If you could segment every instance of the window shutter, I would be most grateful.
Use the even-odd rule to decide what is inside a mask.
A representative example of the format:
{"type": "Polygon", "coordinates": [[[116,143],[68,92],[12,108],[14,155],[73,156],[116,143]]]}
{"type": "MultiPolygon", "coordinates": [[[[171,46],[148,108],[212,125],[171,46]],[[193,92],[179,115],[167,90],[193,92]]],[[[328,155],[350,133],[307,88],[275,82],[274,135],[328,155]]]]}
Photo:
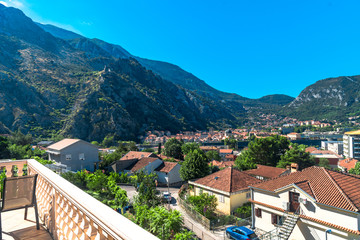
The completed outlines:
{"type": "Polygon", "coordinates": [[[277,215],[275,214],[271,214],[271,223],[273,224],[277,224],[277,215]]]}

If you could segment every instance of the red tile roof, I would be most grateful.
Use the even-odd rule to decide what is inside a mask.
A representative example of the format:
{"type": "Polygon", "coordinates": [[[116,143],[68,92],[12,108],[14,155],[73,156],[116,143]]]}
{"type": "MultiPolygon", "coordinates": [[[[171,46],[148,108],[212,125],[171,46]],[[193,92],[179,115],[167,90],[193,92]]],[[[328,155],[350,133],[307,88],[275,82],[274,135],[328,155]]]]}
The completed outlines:
{"type": "Polygon", "coordinates": [[[140,159],[131,169],[132,172],[135,172],[145,167],[150,163],[154,162],[154,161],[158,160],[158,158],[148,157],[144,157],[140,159]]]}
{"type": "Polygon", "coordinates": [[[156,155],[150,152],[144,152],[134,151],[130,151],[119,160],[135,159],[139,159],[145,157],[149,157],[156,156],[156,155]]]}
{"type": "Polygon", "coordinates": [[[219,152],[225,154],[232,154],[233,152],[233,150],[231,149],[220,149],[219,152]]]}
{"type": "Polygon", "coordinates": [[[48,149],[59,150],[61,150],[75,143],[80,141],[80,139],[66,139],[68,138],[64,139],[49,146],[48,145],[48,149]]]}
{"type": "Polygon", "coordinates": [[[163,162],[157,169],[154,170],[157,171],[168,173],[172,171],[171,170],[179,163],[173,162],[165,162],[167,161],[163,162]]]}
{"type": "Polygon", "coordinates": [[[257,164],[257,167],[258,168],[245,171],[248,174],[256,176],[261,176],[265,178],[273,178],[278,177],[286,171],[288,171],[285,169],[268,166],[257,164]]]}
{"type": "Polygon", "coordinates": [[[298,187],[302,189],[310,195],[314,197],[317,202],[323,204],[339,208],[356,212],[360,210],[360,196],[358,193],[358,187],[360,184],[360,178],[352,175],[348,175],[333,171],[320,167],[313,166],[298,172],[293,173],[260,183],[251,185],[254,187],[270,191],[275,191],[280,188],[293,184],[297,185],[298,187]]]}
{"type": "Polygon", "coordinates": [[[345,168],[348,170],[349,170],[355,167],[355,166],[358,161],[358,160],[351,158],[346,158],[348,159],[341,160],[338,162],[338,166],[345,168]]]}
{"type": "Polygon", "coordinates": [[[259,182],[259,180],[245,173],[230,167],[214,173],[202,178],[195,181],[195,183],[203,185],[212,188],[231,193],[250,188],[248,186],[259,182]]]}
{"type": "Polygon", "coordinates": [[[313,147],[309,147],[305,149],[305,152],[309,152],[312,153],[314,151],[319,150],[317,148],[313,147]]]}
{"type": "Polygon", "coordinates": [[[236,161],[218,161],[214,160],[211,162],[209,163],[212,164],[214,166],[218,166],[219,168],[223,168],[227,167],[234,166],[235,162],[236,161]]]}

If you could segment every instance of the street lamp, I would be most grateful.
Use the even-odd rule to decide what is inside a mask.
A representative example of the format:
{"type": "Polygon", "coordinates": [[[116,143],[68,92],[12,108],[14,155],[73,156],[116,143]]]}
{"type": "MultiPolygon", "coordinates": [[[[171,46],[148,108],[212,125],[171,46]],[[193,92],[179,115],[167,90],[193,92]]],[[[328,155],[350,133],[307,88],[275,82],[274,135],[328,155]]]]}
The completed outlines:
{"type": "Polygon", "coordinates": [[[333,230],[329,229],[325,231],[325,239],[327,240],[327,235],[329,232],[329,235],[332,231],[333,230]]]}
{"type": "Polygon", "coordinates": [[[168,203],[168,208],[170,211],[170,206],[171,196],[169,188],[169,177],[167,176],[165,177],[164,177],[167,182],[168,188],[168,192],[170,196],[170,199],[167,199],[168,203]]]}

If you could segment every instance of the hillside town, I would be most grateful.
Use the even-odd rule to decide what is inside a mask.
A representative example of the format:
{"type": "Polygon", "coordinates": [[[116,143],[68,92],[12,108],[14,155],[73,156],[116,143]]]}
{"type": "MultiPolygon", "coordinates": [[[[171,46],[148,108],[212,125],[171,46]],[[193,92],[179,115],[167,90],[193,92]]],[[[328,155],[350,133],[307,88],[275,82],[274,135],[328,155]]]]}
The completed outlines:
{"type": "MultiPolygon", "coordinates": [[[[268,133],[260,131],[248,131],[246,128],[204,132],[184,132],[174,135],[167,131],[150,131],[142,145],[129,142],[119,142],[119,147],[103,147],[78,139],[64,139],[57,142],[49,141],[42,141],[32,146],[32,151],[42,152],[43,161],[38,158],[25,160],[29,166],[38,160],[47,168],[63,177],[99,200],[114,201],[111,188],[105,196],[104,185],[99,192],[87,182],[81,184],[77,179],[84,172],[94,184],[100,179],[111,175],[119,189],[128,200],[112,205],[118,214],[129,217],[140,213],[132,208],[140,201],[146,201],[135,196],[143,194],[132,182],[140,178],[143,184],[150,184],[155,189],[150,201],[160,200],[155,206],[163,206],[170,210],[177,210],[182,214],[185,227],[192,231],[193,236],[203,239],[214,239],[233,238],[229,226],[246,227],[238,230],[250,229],[260,239],[311,239],[315,236],[322,240],[325,235],[332,239],[358,239],[360,235],[358,228],[358,210],[360,206],[358,195],[355,187],[360,181],[360,129],[343,133],[327,133],[328,139],[312,138],[320,145],[305,145],[297,142],[304,139],[304,133],[291,132],[287,134],[268,133]],[[270,151],[279,151],[281,158],[274,159],[270,155],[270,151]],[[265,152],[263,161],[256,160],[257,152],[265,152]],[[208,203],[204,206],[198,205],[198,198],[208,203]],[[252,153],[255,157],[254,162],[247,162],[252,153]],[[276,147],[272,150],[268,149],[267,142],[276,147]],[[145,183],[145,176],[149,176],[150,182],[145,183]],[[337,136],[329,141],[330,136],[337,136]],[[98,198],[100,193],[104,198],[98,198]]],[[[17,161],[9,160],[1,160],[0,165],[6,175],[15,176],[22,172],[17,161]]],[[[18,132],[17,136],[2,136],[3,141],[7,138],[12,141],[28,137],[18,132]]],[[[314,121],[305,121],[305,125],[319,124],[314,121]]]]}

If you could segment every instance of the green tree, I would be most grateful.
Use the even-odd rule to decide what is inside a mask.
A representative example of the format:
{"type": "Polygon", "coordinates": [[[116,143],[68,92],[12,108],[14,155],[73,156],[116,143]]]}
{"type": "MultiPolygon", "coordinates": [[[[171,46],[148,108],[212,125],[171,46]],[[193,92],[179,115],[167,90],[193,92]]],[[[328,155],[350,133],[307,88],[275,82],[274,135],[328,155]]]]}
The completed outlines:
{"type": "Polygon", "coordinates": [[[146,148],[141,151],[143,152],[154,152],[156,151],[152,148],[146,148]]]}
{"type": "Polygon", "coordinates": [[[231,138],[226,138],[224,141],[224,145],[226,145],[230,148],[232,149],[236,149],[238,148],[237,143],[238,145],[238,141],[233,137],[229,137],[231,138]]]}
{"type": "Polygon", "coordinates": [[[290,142],[287,138],[278,135],[274,135],[269,137],[263,138],[256,138],[249,143],[248,149],[242,152],[240,156],[236,159],[235,164],[237,168],[241,169],[245,166],[251,168],[255,166],[255,164],[259,164],[271,166],[276,166],[279,161],[281,157],[289,148],[290,142]]]}
{"type": "Polygon", "coordinates": [[[10,158],[10,152],[8,148],[8,143],[9,145],[8,139],[5,137],[0,136],[0,159],[5,159],[10,158]]]}
{"type": "Polygon", "coordinates": [[[158,206],[150,208],[146,205],[136,205],[135,208],[136,215],[135,222],[136,223],[143,228],[149,231],[161,239],[172,239],[176,234],[180,233],[183,229],[183,219],[179,211],[173,210],[168,211],[163,207],[158,206]]]}
{"type": "Polygon", "coordinates": [[[183,232],[175,234],[174,239],[175,240],[194,240],[198,238],[195,237],[195,233],[191,231],[183,231],[183,232]]]}
{"type": "Polygon", "coordinates": [[[169,157],[171,157],[182,160],[183,158],[182,152],[182,148],[181,148],[183,143],[175,138],[171,138],[165,143],[164,148],[164,154],[169,157]]]}
{"type": "Polygon", "coordinates": [[[92,191],[101,192],[104,190],[107,185],[108,180],[106,175],[100,170],[96,170],[94,174],[87,174],[86,177],[86,187],[92,191]]]}
{"type": "Polygon", "coordinates": [[[209,218],[210,217],[213,215],[216,209],[217,205],[217,200],[215,196],[216,195],[210,195],[207,193],[203,193],[201,194],[196,196],[192,196],[188,197],[188,201],[194,208],[197,212],[209,218]]]}
{"type": "Polygon", "coordinates": [[[318,166],[323,167],[327,169],[330,169],[329,160],[325,158],[321,158],[320,157],[318,166]]]}
{"type": "Polygon", "coordinates": [[[348,172],[351,174],[360,175],[360,162],[357,162],[354,168],[350,169],[348,172]]]}
{"type": "Polygon", "coordinates": [[[8,139],[10,143],[10,144],[15,145],[25,146],[26,145],[30,145],[32,142],[33,141],[32,136],[31,134],[24,135],[19,129],[18,131],[14,132],[10,135],[8,139]]]}
{"type": "Polygon", "coordinates": [[[26,159],[31,157],[32,156],[32,152],[31,147],[30,145],[21,145],[11,144],[8,149],[9,149],[10,153],[10,158],[13,159],[26,159]]]}
{"type": "Polygon", "coordinates": [[[182,164],[180,170],[180,174],[181,178],[185,181],[192,179],[204,177],[210,173],[210,168],[207,161],[207,158],[203,151],[199,150],[195,150],[186,155],[185,160],[182,164]]]}
{"type": "Polygon", "coordinates": [[[114,136],[110,135],[107,135],[103,140],[101,144],[103,147],[108,147],[113,146],[115,142],[114,140],[114,136]]]}
{"type": "Polygon", "coordinates": [[[284,153],[286,154],[281,155],[281,158],[277,165],[277,167],[282,168],[284,168],[292,163],[297,163],[299,168],[299,170],[315,165],[315,161],[314,157],[310,155],[310,153],[305,151],[304,145],[292,144],[290,149],[289,150],[284,153]]]}
{"type": "Polygon", "coordinates": [[[146,205],[149,207],[153,207],[157,206],[160,202],[159,198],[156,194],[156,182],[157,176],[155,173],[147,174],[146,175],[144,171],[137,171],[132,177],[131,175],[132,182],[137,192],[137,194],[135,198],[135,204],[138,205],[146,205]]]}
{"type": "Polygon", "coordinates": [[[156,153],[161,154],[161,143],[159,143],[158,146],[158,152],[156,153]]]}
{"type": "Polygon", "coordinates": [[[186,143],[182,145],[181,148],[183,155],[186,155],[191,152],[197,149],[198,151],[200,146],[198,143],[186,143]]]}
{"type": "Polygon", "coordinates": [[[213,160],[221,161],[219,160],[221,160],[221,156],[220,156],[218,151],[211,150],[211,151],[206,152],[206,156],[209,162],[213,160]]]}

